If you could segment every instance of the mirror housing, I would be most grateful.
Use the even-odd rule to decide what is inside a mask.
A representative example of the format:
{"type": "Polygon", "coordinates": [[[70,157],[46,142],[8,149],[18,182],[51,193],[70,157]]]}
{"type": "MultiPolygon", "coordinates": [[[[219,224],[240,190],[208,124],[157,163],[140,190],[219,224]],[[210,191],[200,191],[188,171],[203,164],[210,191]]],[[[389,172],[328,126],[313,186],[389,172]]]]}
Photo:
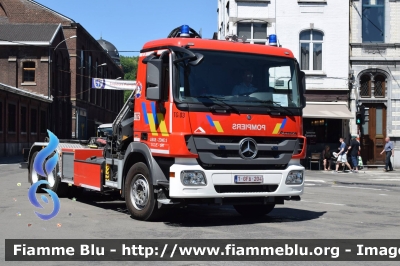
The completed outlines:
{"type": "Polygon", "coordinates": [[[306,107],[306,100],[305,96],[306,90],[305,73],[306,72],[300,71],[299,72],[299,79],[300,91],[300,95],[301,105],[303,108],[306,107]]]}
{"type": "Polygon", "coordinates": [[[161,88],[162,80],[162,60],[153,58],[149,60],[148,59],[146,70],[146,99],[148,100],[152,100],[156,101],[161,100],[162,96],[161,94],[162,92],[161,88]]]}

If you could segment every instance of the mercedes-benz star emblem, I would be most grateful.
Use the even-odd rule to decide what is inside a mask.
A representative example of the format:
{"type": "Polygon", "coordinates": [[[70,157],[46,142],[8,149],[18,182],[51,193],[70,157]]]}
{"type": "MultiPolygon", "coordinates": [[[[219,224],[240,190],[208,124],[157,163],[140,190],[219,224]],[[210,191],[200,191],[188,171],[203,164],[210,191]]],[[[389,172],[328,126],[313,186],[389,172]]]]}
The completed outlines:
{"type": "Polygon", "coordinates": [[[247,119],[250,120],[251,120],[252,116],[251,118],[251,115],[247,115],[247,119]]]}
{"type": "Polygon", "coordinates": [[[251,138],[246,138],[242,140],[241,140],[239,144],[239,155],[244,159],[253,159],[256,157],[257,153],[257,144],[255,140],[251,138]]]}

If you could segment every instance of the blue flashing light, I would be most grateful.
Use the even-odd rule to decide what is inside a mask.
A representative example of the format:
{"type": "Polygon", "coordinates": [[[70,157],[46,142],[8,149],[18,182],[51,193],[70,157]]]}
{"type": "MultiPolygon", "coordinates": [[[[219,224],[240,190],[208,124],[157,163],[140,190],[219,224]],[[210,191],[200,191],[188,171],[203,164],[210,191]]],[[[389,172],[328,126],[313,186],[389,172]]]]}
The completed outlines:
{"type": "Polygon", "coordinates": [[[190,36],[189,32],[190,30],[188,25],[183,25],[182,24],[181,29],[180,37],[188,37],[190,36]]]}
{"type": "Polygon", "coordinates": [[[269,45],[272,46],[277,46],[277,36],[275,34],[271,34],[270,36],[269,34],[269,45]]]}

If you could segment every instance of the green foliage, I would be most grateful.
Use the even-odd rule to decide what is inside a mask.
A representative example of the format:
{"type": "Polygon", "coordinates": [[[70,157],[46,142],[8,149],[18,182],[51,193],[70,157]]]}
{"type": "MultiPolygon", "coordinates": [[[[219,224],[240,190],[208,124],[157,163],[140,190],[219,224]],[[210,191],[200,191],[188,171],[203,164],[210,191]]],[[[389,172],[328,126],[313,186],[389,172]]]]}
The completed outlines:
{"type": "MultiPolygon", "coordinates": [[[[124,56],[120,56],[120,60],[124,73],[124,79],[127,80],[136,80],[137,73],[138,57],[132,56],[134,57],[124,56]]],[[[124,101],[125,103],[132,91],[124,91],[124,101]]]]}

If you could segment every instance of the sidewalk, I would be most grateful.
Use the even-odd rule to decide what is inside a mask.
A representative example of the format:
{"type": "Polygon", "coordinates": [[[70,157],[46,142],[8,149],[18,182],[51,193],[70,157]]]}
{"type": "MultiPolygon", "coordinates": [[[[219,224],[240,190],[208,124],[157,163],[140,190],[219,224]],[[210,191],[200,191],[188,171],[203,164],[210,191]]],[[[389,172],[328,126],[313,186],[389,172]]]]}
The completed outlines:
{"type": "Polygon", "coordinates": [[[385,186],[400,187],[400,170],[385,172],[381,169],[363,169],[357,173],[353,173],[348,171],[335,173],[334,171],[326,171],[310,170],[306,170],[305,174],[306,178],[305,180],[313,180],[317,179],[329,182],[345,184],[371,185],[380,186],[385,186]]]}

